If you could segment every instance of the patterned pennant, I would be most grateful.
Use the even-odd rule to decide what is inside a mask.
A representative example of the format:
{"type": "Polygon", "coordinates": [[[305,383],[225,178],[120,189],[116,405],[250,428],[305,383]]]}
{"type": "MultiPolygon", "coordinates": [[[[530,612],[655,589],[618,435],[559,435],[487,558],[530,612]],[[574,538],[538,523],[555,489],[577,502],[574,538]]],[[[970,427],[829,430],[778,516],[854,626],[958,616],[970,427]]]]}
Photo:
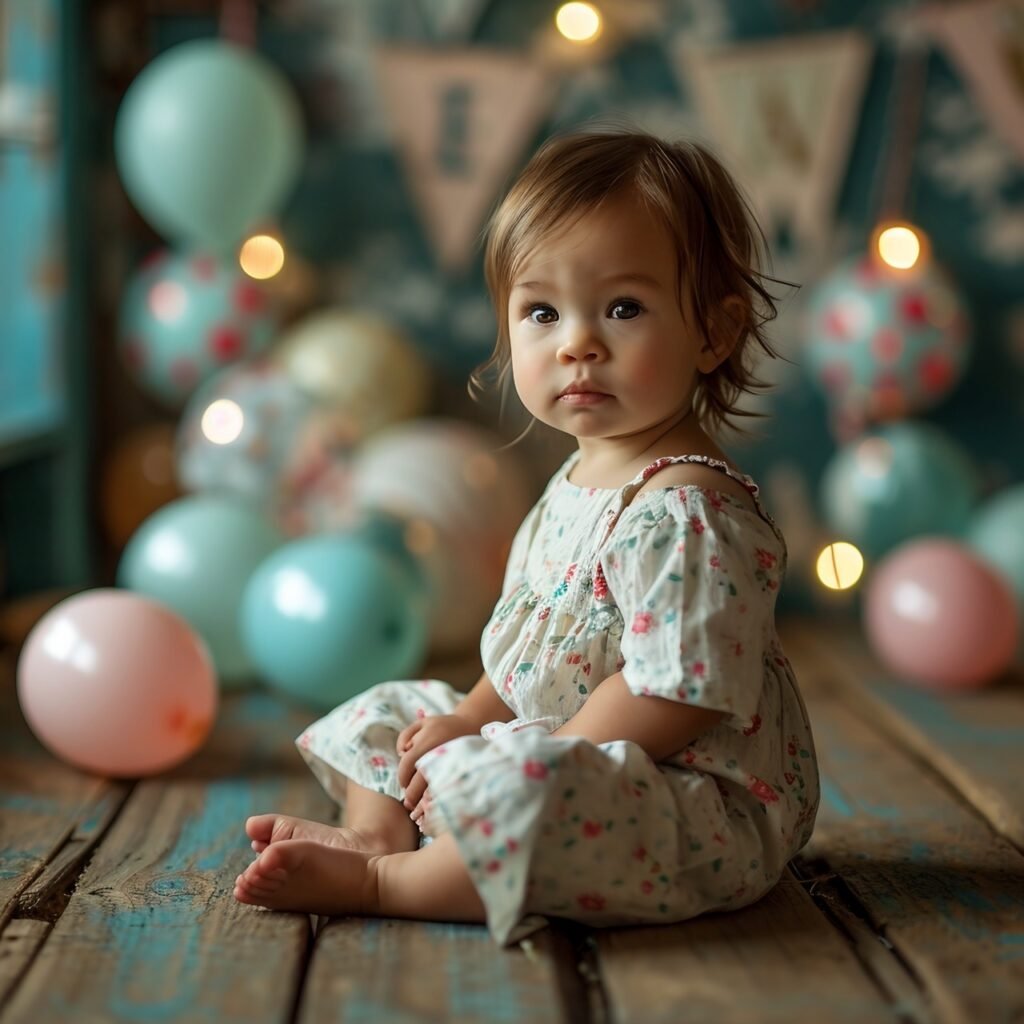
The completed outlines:
{"type": "Polygon", "coordinates": [[[854,30],[705,52],[683,45],[676,54],[680,72],[691,86],[704,121],[720,145],[731,170],[750,195],[767,233],[786,228],[802,243],[822,251],[831,232],[834,203],[842,179],[867,76],[871,47],[866,38],[854,30]]]}
{"type": "Polygon", "coordinates": [[[924,8],[918,13],[929,32],[934,35],[964,76],[977,101],[996,129],[1024,160],[1024,4],[999,0],[973,0],[968,3],[946,4],[924,8]]]}
{"type": "Polygon", "coordinates": [[[492,201],[549,108],[553,92],[550,79],[542,69],[505,52],[386,49],[377,54],[383,96],[412,191],[440,264],[448,271],[463,271],[470,261],[481,225],[492,201]]]}

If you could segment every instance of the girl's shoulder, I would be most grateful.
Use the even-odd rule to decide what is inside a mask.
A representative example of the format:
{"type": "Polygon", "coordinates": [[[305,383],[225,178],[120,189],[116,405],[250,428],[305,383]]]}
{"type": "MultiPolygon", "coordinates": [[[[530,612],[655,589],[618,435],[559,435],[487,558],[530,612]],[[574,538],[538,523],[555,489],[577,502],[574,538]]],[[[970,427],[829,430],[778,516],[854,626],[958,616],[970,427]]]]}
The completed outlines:
{"type": "Polygon", "coordinates": [[[619,536],[632,535],[631,546],[647,538],[662,542],[661,534],[674,531],[687,534],[694,532],[706,542],[722,541],[735,549],[761,550],[767,546],[777,547],[784,562],[786,558],[786,542],[778,526],[763,506],[757,484],[748,476],[719,460],[709,459],[707,464],[700,462],[679,462],[662,465],[649,475],[633,494],[616,527],[619,536]]]}
{"type": "MultiPolygon", "coordinates": [[[[753,495],[752,482],[743,482],[735,477],[701,462],[670,463],[649,476],[638,489],[633,500],[652,491],[669,490],[685,487],[694,487],[701,490],[721,493],[733,497],[751,512],[758,513],[758,507],[753,495]]],[[[737,469],[736,475],[742,476],[737,469]]]]}

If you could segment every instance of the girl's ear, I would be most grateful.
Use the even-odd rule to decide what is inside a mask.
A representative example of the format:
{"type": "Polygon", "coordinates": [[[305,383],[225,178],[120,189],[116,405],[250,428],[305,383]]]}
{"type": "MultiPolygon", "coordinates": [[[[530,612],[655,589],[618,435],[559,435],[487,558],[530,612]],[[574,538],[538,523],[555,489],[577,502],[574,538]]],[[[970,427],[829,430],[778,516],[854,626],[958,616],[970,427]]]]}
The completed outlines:
{"type": "Polygon", "coordinates": [[[715,315],[709,319],[708,335],[712,342],[703,345],[698,358],[698,368],[701,373],[710,373],[728,358],[743,335],[748,322],[748,311],[746,303],[737,295],[729,295],[721,304],[715,315]]]}

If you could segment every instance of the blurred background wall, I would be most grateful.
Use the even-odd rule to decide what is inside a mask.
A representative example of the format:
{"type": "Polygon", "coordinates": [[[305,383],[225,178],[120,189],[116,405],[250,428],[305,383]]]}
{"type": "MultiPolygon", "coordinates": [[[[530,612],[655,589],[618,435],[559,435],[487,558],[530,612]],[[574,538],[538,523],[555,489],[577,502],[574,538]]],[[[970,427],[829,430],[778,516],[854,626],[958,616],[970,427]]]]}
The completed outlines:
{"type": "MultiPolygon", "coordinates": [[[[432,384],[420,412],[474,422],[511,441],[528,421],[491,398],[476,406],[465,394],[466,373],[489,355],[495,333],[475,240],[487,211],[535,146],[551,133],[598,118],[621,118],[666,137],[695,136],[721,152],[755,202],[774,253],[774,274],[801,287],[786,290],[771,338],[786,359],[761,367],[775,389],[749,406],[770,415],[752,440],[724,438],[737,460],[761,483],[791,542],[791,571],[784,607],[849,608],[849,599],[820,585],[813,564],[823,543],[860,531],[859,546],[878,557],[899,538],[842,516],[858,502],[854,468],[837,468],[829,497],[824,477],[843,449],[881,424],[933,424],[958,451],[951,456],[928,434],[892,435],[882,464],[934,460],[933,486],[905,492],[917,507],[901,536],[929,531],[928,509],[951,502],[962,511],[935,528],[957,533],[971,508],[1024,476],[1024,130],[1024,30],[1018,4],[978,2],[965,22],[960,5],[809,0],[600,0],[601,36],[593,43],[571,43],[556,30],[554,0],[93,0],[0,0],[0,592],[12,597],[41,588],[111,582],[132,523],[118,525],[111,463],[140,430],[163,431],[154,458],[180,459],[186,395],[145,383],[128,295],[145,273],[165,274],[153,253],[198,253],[158,232],[127,186],[115,143],[122,103],[141,72],[185,42],[217,38],[250,48],[280,73],[297,101],[302,137],[293,183],[278,206],[253,225],[282,244],[286,267],[265,286],[276,307],[274,343],[319,310],[372,310],[412,346],[432,384]],[[889,220],[912,223],[925,243],[927,273],[939,275],[926,304],[903,284],[881,299],[845,260],[871,257],[877,227],[889,220]],[[836,355],[837,339],[855,342],[868,318],[876,341],[836,355]],[[893,309],[905,317],[878,341],[893,309]]],[[[515,451],[532,497],[570,448],[567,439],[533,430],[515,451]]],[[[209,139],[188,157],[201,168],[216,140],[209,139]]],[[[182,484],[167,479],[148,488],[170,498],[182,484]]],[[[221,353],[243,354],[234,336],[222,340],[221,353]]]]}

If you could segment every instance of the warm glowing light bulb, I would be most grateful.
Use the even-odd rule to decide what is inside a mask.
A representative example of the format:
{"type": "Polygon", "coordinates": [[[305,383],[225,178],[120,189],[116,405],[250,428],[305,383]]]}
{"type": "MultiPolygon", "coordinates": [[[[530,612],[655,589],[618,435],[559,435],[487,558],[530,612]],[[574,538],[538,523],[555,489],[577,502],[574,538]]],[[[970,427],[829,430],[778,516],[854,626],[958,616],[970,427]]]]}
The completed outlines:
{"type": "Polygon", "coordinates": [[[816,564],[817,577],[827,588],[834,590],[846,590],[855,585],[863,574],[864,560],[861,552],[852,544],[845,542],[835,542],[828,545],[820,552],[816,564]]]}
{"type": "Polygon", "coordinates": [[[877,241],[878,253],[882,260],[891,267],[903,270],[910,269],[916,265],[921,255],[922,248],[920,236],[909,226],[898,225],[887,227],[879,233],[877,241]]]}
{"type": "Polygon", "coordinates": [[[233,401],[226,399],[219,399],[211,403],[204,412],[201,421],[201,429],[204,436],[214,444],[225,445],[232,443],[240,436],[244,425],[244,416],[240,407],[233,401]]]}
{"type": "Polygon", "coordinates": [[[271,235],[261,234],[252,236],[244,242],[239,253],[239,262],[243,271],[252,278],[259,280],[269,279],[280,272],[285,262],[285,252],[281,243],[271,235]]]}
{"type": "Polygon", "coordinates": [[[578,43],[590,43],[597,39],[601,32],[602,22],[600,13],[594,5],[584,2],[571,2],[561,5],[556,14],[555,21],[558,31],[568,40],[578,43]]]}

